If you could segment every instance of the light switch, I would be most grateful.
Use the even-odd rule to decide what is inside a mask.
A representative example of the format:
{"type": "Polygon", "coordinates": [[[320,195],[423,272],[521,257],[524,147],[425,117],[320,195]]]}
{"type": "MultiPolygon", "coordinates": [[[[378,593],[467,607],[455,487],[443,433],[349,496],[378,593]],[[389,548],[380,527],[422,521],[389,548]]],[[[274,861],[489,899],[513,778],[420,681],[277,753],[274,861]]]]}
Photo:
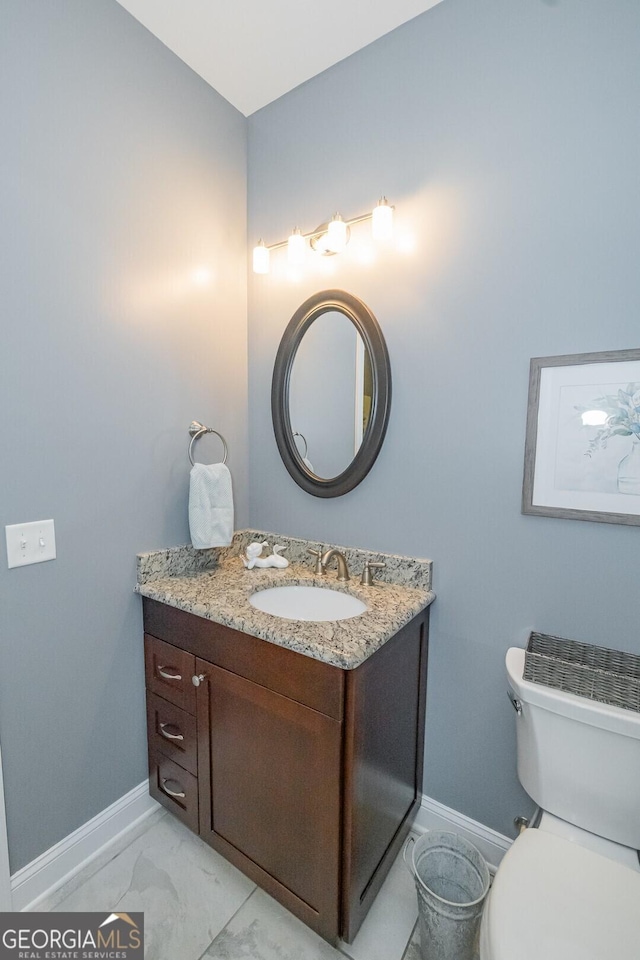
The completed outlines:
{"type": "Polygon", "coordinates": [[[51,560],[56,558],[55,532],[53,519],[5,526],[8,564],[9,568],[27,565],[51,560]]]}

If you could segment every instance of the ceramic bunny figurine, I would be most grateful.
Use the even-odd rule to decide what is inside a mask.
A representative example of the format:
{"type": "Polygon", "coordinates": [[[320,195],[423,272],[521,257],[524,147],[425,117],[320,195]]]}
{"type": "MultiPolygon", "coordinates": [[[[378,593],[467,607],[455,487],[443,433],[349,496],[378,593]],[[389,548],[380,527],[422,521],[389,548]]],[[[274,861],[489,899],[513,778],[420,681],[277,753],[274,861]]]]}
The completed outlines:
{"type": "Polygon", "coordinates": [[[284,557],[279,555],[279,551],[285,548],[281,545],[274,545],[273,552],[264,562],[264,565],[279,568],[287,568],[290,562],[284,557]]]}
{"type": "Polygon", "coordinates": [[[287,568],[290,562],[285,558],[279,555],[279,551],[285,548],[281,545],[275,545],[273,549],[273,553],[265,558],[261,557],[263,547],[269,547],[268,542],[265,541],[261,543],[255,542],[249,545],[246,549],[246,558],[242,557],[244,565],[247,569],[253,569],[254,566],[260,568],[276,567],[277,568],[287,568]]]}
{"type": "Polygon", "coordinates": [[[246,569],[251,569],[256,565],[261,566],[265,566],[265,561],[260,562],[260,558],[264,547],[268,547],[268,541],[264,541],[261,543],[257,542],[253,542],[246,547],[246,556],[241,558],[246,569]]]}

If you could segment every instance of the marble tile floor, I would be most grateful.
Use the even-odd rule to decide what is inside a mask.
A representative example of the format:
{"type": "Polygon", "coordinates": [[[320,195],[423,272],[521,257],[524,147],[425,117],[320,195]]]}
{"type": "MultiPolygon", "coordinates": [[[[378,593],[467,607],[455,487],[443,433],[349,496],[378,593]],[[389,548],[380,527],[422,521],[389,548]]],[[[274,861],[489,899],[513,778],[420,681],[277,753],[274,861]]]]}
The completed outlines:
{"type": "Polygon", "coordinates": [[[417,926],[417,906],[413,881],[400,856],[395,863],[353,944],[339,943],[337,949],[325,942],[174,818],[160,810],[142,824],[127,833],[47,899],[33,906],[37,910],[66,911],[143,911],[145,916],[145,960],[420,960],[417,926]]]}

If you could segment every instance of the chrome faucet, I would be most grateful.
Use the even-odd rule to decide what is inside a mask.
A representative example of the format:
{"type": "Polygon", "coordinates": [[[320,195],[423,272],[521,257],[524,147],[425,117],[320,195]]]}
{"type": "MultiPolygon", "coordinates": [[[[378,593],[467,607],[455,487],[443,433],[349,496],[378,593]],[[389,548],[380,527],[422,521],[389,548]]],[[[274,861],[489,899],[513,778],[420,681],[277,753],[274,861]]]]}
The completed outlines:
{"type": "Polygon", "coordinates": [[[337,577],[338,581],[343,582],[350,580],[350,576],[347,561],[343,553],[334,548],[329,550],[320,558],[319,562],[323,573],[326,573],[326,568],[329,562],[335,557],[337,561],[337,577]]]}

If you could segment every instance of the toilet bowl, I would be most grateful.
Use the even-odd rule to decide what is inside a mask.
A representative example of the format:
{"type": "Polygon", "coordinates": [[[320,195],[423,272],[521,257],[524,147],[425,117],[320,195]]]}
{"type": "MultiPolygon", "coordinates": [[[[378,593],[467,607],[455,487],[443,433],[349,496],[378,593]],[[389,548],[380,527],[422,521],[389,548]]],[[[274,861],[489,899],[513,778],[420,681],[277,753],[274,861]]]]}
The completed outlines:
{"type": "Polygon", "coordinates": [[[541,827],[524,830],[506,854],[495,877],[485,908],[481,929],[480,960],[637,960],[640,956],[640,872],[569,840],[548,832],[541,827]]]}
{"type": "Polygon", "coordinates": [[[513,649],[506,656],[511,699],[517,709],[518,774],[523,785],[543,811],[537,827],[526,829],[515,841],[501,862],[487,901],[481,927],[480,960],[640,960],[640,867],[637,850],[640,833],[640,714],[594,702],[522,680],[525,651],[513,649]]]}

